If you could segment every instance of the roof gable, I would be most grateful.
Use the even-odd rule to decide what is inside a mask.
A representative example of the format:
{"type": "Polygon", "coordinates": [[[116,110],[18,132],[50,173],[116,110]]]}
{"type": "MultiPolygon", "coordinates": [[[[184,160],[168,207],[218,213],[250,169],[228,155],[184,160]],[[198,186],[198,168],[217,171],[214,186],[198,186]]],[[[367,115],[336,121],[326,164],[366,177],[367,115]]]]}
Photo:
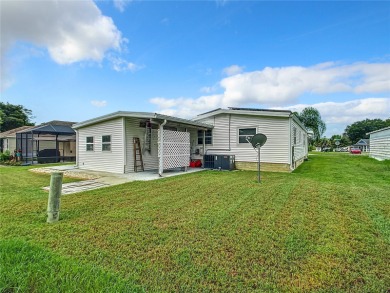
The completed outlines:
{"type": "Polygon", "coordinates": [[[0,133],[0,138],[7,137],[15,137],[16,133],[19,132],[27,130],[36,127],[34,126],[23,126],[19,127],[3,132],[0,133]]]}
{"type": "Polygon", "coordinates": [[[369,139],[361,139],[354,145],[369,145],[369,139]]]}

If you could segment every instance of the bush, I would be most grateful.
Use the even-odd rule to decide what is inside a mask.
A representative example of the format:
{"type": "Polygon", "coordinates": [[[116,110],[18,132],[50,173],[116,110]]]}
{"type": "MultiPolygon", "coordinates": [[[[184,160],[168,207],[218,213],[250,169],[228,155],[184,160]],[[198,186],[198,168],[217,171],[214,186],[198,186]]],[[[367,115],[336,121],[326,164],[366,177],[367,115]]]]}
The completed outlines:
{"type": "Polygon", "coordinates": [[[0,161],[2,162],[9,161],[11,156],[10,152],[11,151],[7,150],[2,153],[0,153],[0,161]]]}

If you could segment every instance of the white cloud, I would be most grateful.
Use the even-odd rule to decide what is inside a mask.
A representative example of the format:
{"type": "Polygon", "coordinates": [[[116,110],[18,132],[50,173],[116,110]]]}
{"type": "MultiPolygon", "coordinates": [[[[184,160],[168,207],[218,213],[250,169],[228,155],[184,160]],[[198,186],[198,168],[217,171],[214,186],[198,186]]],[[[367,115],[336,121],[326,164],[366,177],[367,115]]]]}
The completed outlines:
{"type": "Polygon", "coordinates": [[[298,104],[293,106],[277,108],[280,109],[287,109],[299,112],[308,106],[316,108],[320,113],[327,126],[327,129],[324,135],[330,137],[335,134],[342,134],[347,126],[357,121],[360,121],[366,119],[390,119],[390,97],[379,98],[375,97],[371,98],[358,99],[342,102],[326,102],[311,104],[298,104]]]}
{"type": "Polygon", "coordinates": [[[243,72],[244,69],[245,68],[237,65],[231,65],[231,66],[224,68],[222,72],[224,72],[222,73],[228,76],[235,75],[240,73],[243,72]]]}
{"type": "Polygon", "coordinates": [[[103,100],[91,100],[91,104],[96,107],[103,107],[107,106],[107,101],[103,100]]]}
{"type": "Polygon", "coordinates": [[[208,86],[200,88],[200,92],[208,94],[215,92],[219,89],[219,86],[217,85],[213,85],[215,86],[208,86]]]}
{"type": "Polygon", "coordinates": [[[390,96],[385,98],[369,98],[359,99],[343,102],[327,102],[312,104],[299,104],[292,106],[280,108],[299,112],[306,107],[310,106],[316,108],[320,113],[324,121],[331,124],[334,123],[350,124],[357,121],[365,119],[373,119],[377,118],[384,119],[390,118],[390,96]]]}
{"type": "MultiPolygon", "coordinates": [[[[86,60],[93,61],[100,61],[104,58],[105,52],[111,49],[120,51],[122,43],[125,41],[110,17],[104,16],[96,5],[92,0],[86,0],[82,1],[1,1],[1,58],[4,60],[7,53],[12,46],[19,41],[26,42],[38,47],[46,48],[51,58],[58,64],[69,64],[86,60]]],[[[6,75],[6,68],[2,67],[2,74],[6,75]]]]}
{"type": "Polygon", "coordinates": [[[158,108],[158,112],[163,114],[176,116],[189,118],[193,117],[197,114],[213,109],[218,108],[221,102],[222,95],[210,95],[208,96],[203,96],[197,99],[186,98],[182,97],[175,99],[167,99],[162,97],[158,97],[150,99],[149,102],[156,105],[158,108]]]}
{"type": "Polygon", "coordinates": [[[144,68],[144,66],[133,64],[135,63],[129,62],[119,57],[114,56],[110,56],[108,59],[110,60],[112,67],[115,71],[120,72],[129,71],[134,72],[144,68]]]}
{"type": "MultiPolygon", "coordinates": [[[[305,94],[322,95],[337,93],[348,93],[354,95],[372,93],[390,93],[390,63],[357,63],[344,65],[331,62],[318,64],[310,67],[295,66],[271,68],[267,67],[259,71],[245,72],[224,78],[217,84],[223,92],[219,94],[206,95],[195,99],[187,98],[151,100],[161,111],[170,111],[188,117],[203,111],[207,111],[216,108],[225,108],[231,106],[243,106],[256,104],[263,108],[280,107],[297,103],[299,97],[305,94]]],[[[200,90],[206,93],[211,93],[214,88],[205,87],[200,90]]],[[[366,104],[362,106],[366,109],[371,106],[366,104]]]]}
{"type": "Polygon", "coordinates": [[[124,12],[126,7],[129,2],[131,2],[131,0],[116,0],[112,1],[114,2],[114,7],[120,11],[120,12],[124,12]]]}

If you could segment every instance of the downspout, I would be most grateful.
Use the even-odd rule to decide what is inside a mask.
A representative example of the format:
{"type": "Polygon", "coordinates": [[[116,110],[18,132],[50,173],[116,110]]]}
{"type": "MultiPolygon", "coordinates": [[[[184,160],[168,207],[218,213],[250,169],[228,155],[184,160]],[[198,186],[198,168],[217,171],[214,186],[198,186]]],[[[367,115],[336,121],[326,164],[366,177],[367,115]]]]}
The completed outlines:
{"type": "Polygon", "coordinates": [[[78,130],[75,130],[76,134],[76,151],[75,149],[76,153],[76,166],[78,169],[79,165],[79,150],[80,152],[79,147],[79,134],[78,130]]]}
{"type": "Polygon", "coordinates": [[[159,147],[160,151],[159,166],[159,176],[162,177],[163,173],[163,153],[164,149],[163,144],[164,138],[163,131],[163,127],[167,122],[166,118],[163,123],[159,125],[160,137],[160,142],[159,147]]]}
{"type": "MultiPolygon", "coordinates": [[[[231,114],[229,114],[228,133],[229,131],[228,138],[228,147],[230,148],[226,149],[206,149],[208,150],[204,152],[205,156],[209,150],[212,151],[229,151],[230,153],[231,149],[231,114]]],[[[214,124],[215,126],[215,121],[214,124]]]]}
{"type": "Polygon", "coordinates": [[[124,166],[123,169],[123,173],[126,173],[127,159],[127,148],[128,142],[127,144],[126,129],[126,118],[124,117],[122,117],[122,127],[123,149],[123,162],[124,166]]]}

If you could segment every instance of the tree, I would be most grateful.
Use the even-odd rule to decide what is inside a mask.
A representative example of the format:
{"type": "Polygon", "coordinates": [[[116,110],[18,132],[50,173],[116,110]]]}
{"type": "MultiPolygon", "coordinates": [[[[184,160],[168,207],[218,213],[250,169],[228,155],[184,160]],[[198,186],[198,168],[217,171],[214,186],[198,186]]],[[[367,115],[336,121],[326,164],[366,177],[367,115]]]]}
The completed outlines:
{"type": "Polygon", "coordinates": [[[345,135],[350,139],[351,143],[355,143],[360,139],[365,139],[369,138],[368,132],[371,132],[385,127],[390,126],[390,119],[385,120],[377,119],[366,119],[364,120],[355,122],[352,124],[347,126],[345,130],[345,135]]]}
{"type": "Polygon", "coordinates": [[[21,105],[12,105],[14,104],[0,102],[0,132],[2,132],[26,125],[34,125],[31,120],[35,117],[32,116],[32,111],[28,109],[21,105]]]}
{"type": "Polygon", "coordinates": [[[318,110],[312,107],[307,107],[303,109],[301,113],[295,113],[307,129],[312,131],[314,136],[313,138],[314,142],[318,142],[323,134],[326,130],[326,125],[324,121],[322,119],[320,114],[318,110]]]}

